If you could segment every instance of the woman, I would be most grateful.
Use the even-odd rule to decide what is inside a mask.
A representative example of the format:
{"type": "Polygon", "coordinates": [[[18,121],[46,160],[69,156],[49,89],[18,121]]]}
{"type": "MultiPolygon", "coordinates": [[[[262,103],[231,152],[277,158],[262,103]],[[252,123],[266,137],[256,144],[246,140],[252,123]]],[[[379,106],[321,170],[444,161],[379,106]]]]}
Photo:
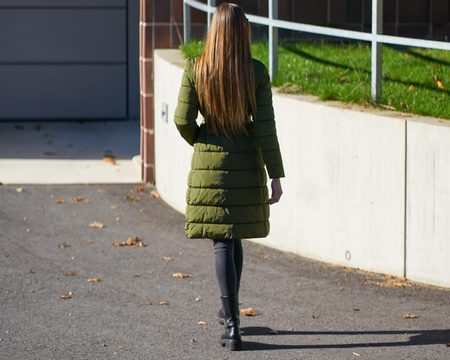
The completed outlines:
{"type": "Polygon", "coordinates": [[[280,178],[285,176],[275,125],[270,79],[266,67],[251,56],[251,34],[249,24],[241,7],[230,3],[223,3],[217,7],[212,19],[204,50],[200,56],[187,60],[174,116],[174,121],[182,137],[194,148],[188,180],[185,232],[187,238],[208,238],[213,240],[214,246],[216,274],[219,284],[222,307],[219,313],[219,321],[226,327],[219,343],[231,350],[239,350],[242,346],[239,325],[239,312],[238,299],[243,260],[241,238],[265,238],[269,233],[269,205],[278,202],[282,193],[280,178]],[[265,165],[271,180],[272,195],[269,200],[265,165]],[[199,127],[196,122],[199,110],[205,120],[199,127]]]}

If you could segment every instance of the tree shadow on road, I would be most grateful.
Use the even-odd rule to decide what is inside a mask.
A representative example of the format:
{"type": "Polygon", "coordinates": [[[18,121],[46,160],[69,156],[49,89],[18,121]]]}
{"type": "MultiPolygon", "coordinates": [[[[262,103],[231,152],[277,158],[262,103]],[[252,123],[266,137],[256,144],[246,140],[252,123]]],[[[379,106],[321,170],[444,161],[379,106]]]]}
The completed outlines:
{"type": "Polygon", "coordinates": [[[411,335],[407,341],[387,341],[377,342],[376,340],[372,342],[358,342],[338,343],[332,344],[322,341],[322,344],[311,344],[305,343],[300,345],[278,344],[270,344],[243,340],[243,345],[244,351],[267,350],[311,349],[352,348],[361,348],[394,347],[442,344],[450,343],[450,329],[422,330],[397,330],[363,331],[298,331],[276,330],[266,327],[242,327],[243,336],[278,336],[282,335],[323,336],[325,335],[346,337],[356,335],[411,335]]]}

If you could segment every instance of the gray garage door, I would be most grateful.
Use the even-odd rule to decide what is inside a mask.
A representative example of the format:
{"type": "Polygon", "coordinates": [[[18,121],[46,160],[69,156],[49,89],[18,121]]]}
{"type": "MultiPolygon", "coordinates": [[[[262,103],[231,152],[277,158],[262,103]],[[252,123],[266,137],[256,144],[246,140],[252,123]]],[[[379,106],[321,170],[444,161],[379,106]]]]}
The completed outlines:
{"type": "Polygon", "coordinates": [[[127,117],[127,0],[0,0],[0,119],[114,119],[127,117]]]}

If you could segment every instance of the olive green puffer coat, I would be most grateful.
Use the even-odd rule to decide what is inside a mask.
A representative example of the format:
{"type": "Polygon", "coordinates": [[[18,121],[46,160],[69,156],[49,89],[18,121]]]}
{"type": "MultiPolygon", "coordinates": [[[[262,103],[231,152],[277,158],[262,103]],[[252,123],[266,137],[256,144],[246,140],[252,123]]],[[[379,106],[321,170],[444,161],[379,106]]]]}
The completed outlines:
{"type": "Polygon", "coordinates": [[[194,149],[187,183],[185,220],[185,235],[189,238],[234,239],[267,237],[270,229],[269,219],[270,211],[268,201],[269,195],[265,165],[270,178],[280,178],[285,176],[275,125],[270,78],[265,65],[254,59],[254,66],[257,110],[254,119],[246,124],[250,136],[244,135],[233,141],[229,140],[224,136],[209,133],[204,122],[198,127],[196,120],[200,108],[194,83],[194,63],[197,58],[191,58],[186,62],[174,117],[174,122],[181,135],[194,149]]]}

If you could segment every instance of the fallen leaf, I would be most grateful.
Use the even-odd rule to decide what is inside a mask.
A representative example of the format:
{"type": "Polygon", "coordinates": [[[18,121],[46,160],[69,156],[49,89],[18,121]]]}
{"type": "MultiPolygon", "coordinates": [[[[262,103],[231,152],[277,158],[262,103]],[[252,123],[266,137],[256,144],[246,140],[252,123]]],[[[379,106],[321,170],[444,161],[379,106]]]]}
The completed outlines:
{"type": "Polygon", "coordinates": [[[75,272],[71,271],[65,271],[64,274],[66,276],[75,276],[76,274],[75,272]]]}
{"type": "Polygon", "coordinates": [[[443,83],[436,74],[434,77],[434,80],[437,87],[441,90],[445,90],[445,87],[443,83]]]}
{"type": "Polygon", "coordinates": [[[140,305],[153,305],[153,304],[150,300],[146,299],[142,299],[144,300],[141,300],[137,303],[140,305]]]}
{"type": "Polygon", "coordinates": [[[167,301],[160,301],[160,305],[169,305],[169,302],[167,301]]]}
{"type": "Polygon", "coordinates": [[[140,201],[140,197],[135,195],[129,194],[125,196],[126,200],[130,201],[134,201],[135,202],[140,201]]]}
{"type": "Polygon", "coordinates": [[[135,189],[136,192],[144,192],[144,187],[142,186],[136,186],[135,189]]]}
{"type": "Polygon", "coordinates": [[[86,239],[82,241],[87,244],[92,244],[93,242],[94,241],[90,239],[86,239]]]}
{"type": "Polygon", "coordinates": [[[161,259],[167,262],[172,262],[173,260],[173,258],[169,256],[161,256],[161,259]]]}
{"type": "Polygon", "coordinates": [[[160,196],[159,192],[155,191],[150,191],[150,196],[153,198],[160,198],[160,196]]]}
{"type": "Polygon", "coordinates": [[[261,314],[257,309],[251,308],[240,309],[240,314],[247,316],[256,316],[261,314]]]}
{"type": "Polygon", "coordinates": [[[192,276],[192,275],[184,273],[173,273],[173,277],[176,278],[191,278],[192,276]]]}
{"type": "Polygon", "coordinates": [[[362,356],[360,354],[356,352],[352,352],[352,355],[360,357],[358,356],[362,356]]]}
{"type": "Polygon", "coordinates": [[[89,225],[90,228],[103,228],[106,226],[103,223],[96,221],[92,222],[89,225]]]}
{"type": "Polygon", "coordinates": [[[60,299],[66,300],[68,299],[72,299],[72,294],[73,296],[72,292],[67,292],[69,293],[62,293],[59,295],[60,299]]]}
{"type": "Polygon", "coordinates": [[[60,243],[59,242],[58,247],[61,249],[63,249],[69,247],[71,246],[66,242],[68,241],[64,241],[60,243]]]}
{"type": "Polygon", "coordinates": [[[400,287],[402,288],[407,287],[411,287],[412,283],[406,279],[388,275],[385,276],[386,280],[385,281],[379,282],[379,285],[383,287],[400,287]]]}
{"type": "Polygon", "coordinates": [[[118,207],[118,205],[114,204],[109,207],[112,209],[117,209],[118,207]]]}
{"type": "Polygon", "coordinates": [[[90,201],[89,199],[84,197],[78,196],[76,197],[73,198],[73,199],[75,203],[89,203],[90,201]]]}
{"type": "Polygon", "coordinates": [[[145,247],[145,245],[138,236],[132,236],[128,238],[127,241],[123,242],[115,242],[114,241],[113,246],[117,247],[124,246],[145,247]]]}
{"type": "Polygon", "coordinates": [[[203,326],[208,324],[204,321],[198,321],[198,325],[203,325],[203,326]]]}
{"type": "Polygon", "coordinates": [[[93,283],[101,282],[102,281],[101,279],[97,277],[92,277],[94,278],[88,278],[87,281],[93,283]]]}
{"type": "Polygon", "coordinates": [[[64,199],[58,199],[54,202],[57,204],[64,204],[65,203],[64,199]]]}
{"type": "Polygon", "coordinates": [[[446,343],[446,347],[450,347],[450,342],[448,343],[446,343]]]}
{"type": "Polygon", "coordinates": [[[17,189],[16,187],[16,192],[21,193],[23,192],[23,188],[19,187],[17,189]]]}
{"type": "Polygon", "coordinates": [[[415,89],[415,86],[413,85],[409,85],[407,88],[408,91],[411,91],[415,89]]]}
{"type": "Polygon", "coordinates": [[[418,315],[417,315],[413,313],[405,313],[403,316],[403,318],[408,319],[413,319],[418,318],[418,315]]]}
{"type": "Polygon", "coordinates": [[[105,154],[103,157],[103,161],[109,164],[114,165],[116,163],[116,159],[114,155],[109,154],[105,154]]]}

